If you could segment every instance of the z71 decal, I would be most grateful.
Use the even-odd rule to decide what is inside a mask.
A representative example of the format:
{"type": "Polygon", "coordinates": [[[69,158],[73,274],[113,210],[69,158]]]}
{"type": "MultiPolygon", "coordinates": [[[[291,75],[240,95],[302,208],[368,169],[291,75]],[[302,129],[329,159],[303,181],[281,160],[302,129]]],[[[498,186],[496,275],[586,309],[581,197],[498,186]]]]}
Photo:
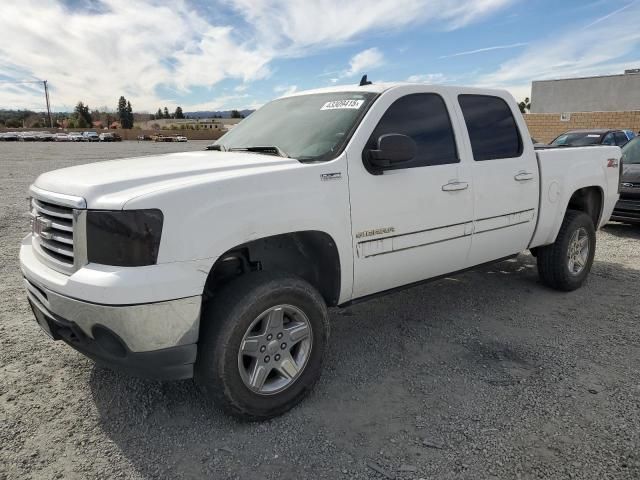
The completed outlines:
{"type": "Polygon", "coordinates": [[[619,163],[618,164],[618,160],[614,158],[610,158],[612,159],[608,159],[608,162],[607,167],[610,168],[617,168],[619,163]]]}

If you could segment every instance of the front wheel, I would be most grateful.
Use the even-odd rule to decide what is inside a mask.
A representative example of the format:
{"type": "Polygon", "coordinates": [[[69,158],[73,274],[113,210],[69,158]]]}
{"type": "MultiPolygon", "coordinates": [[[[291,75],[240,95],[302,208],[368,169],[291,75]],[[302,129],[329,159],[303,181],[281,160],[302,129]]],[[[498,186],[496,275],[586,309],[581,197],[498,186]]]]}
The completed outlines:
{"type": "Polygon", "coordinates": [[[591,218],[583,212],[572,210],[568,210],[566,214],[556,240],[553,244],[539,248],[537,252],[537,263],[539,275],[543,283],[552,288],[564,291],[571,291],[580,287],[588,275],[594,259],[596,243],[595,227],[591,218]]]}
{"type": "Polygon", "coordinates": [[[204,309],[195,372],[195,381],[214,402],[233,415],[249,420],[262,420],[282,414],[300,402],[311,390],[319,378],[329,334],[329,325],[327,309],[322,297],[309,283],[297,277],[258,272],[240,277],[225,287],[204,309]]]}

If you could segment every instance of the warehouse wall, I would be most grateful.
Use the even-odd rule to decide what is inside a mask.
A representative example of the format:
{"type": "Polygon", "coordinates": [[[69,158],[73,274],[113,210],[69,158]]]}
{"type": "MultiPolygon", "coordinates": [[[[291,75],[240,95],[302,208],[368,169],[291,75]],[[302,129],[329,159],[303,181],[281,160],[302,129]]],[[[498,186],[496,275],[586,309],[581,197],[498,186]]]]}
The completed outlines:
{"type": "Polygon", "coordinates": [[[531,113],[624,111],[640,110],[640,74],[623,74],[606,76],[583,78],[537,81],[532,82],[531,113]]]}
{"type": "Polygon", "coordinates": [[[561,114],[556,113],[550,114],[541,114],[531,113],[524,116],[532,137],[541,142],[548,143],[562,133],[568,130],[590,128],[630,129],[636,132],[640,131],[640,109],[635,111],[605,112],[582,112],[570,114],[569,121],[561,121],[561,114]]]}

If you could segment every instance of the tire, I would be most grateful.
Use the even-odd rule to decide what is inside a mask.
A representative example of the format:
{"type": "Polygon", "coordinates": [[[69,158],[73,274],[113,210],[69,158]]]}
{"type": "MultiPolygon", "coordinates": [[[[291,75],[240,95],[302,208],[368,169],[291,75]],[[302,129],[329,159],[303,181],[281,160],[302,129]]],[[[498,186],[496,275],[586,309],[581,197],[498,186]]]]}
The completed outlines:
{"type": "Polygon", "coordinates": [[[301,401],[312,389],[320,377],[329,335],[329,322],[326,304],[317,290],[304,280],[294,276],[261,272],[255,272],[241,276],[228,284],[204,307],[194,377],[197,384],[212,401],[228,413],[245,420],[263,420],[283,414],[301,401]],[[308,336],[297,341],[304,333],[306,324],[308,336]],[[278,323],[280,317],[281,328],[270,328],[278,323]]]}
{"type": "MultiPolygon", "coordinates": [[[[553,244],[538,248],[537,255],[537,264],[540,280],[546,285],[552,288],[563,291],[572,291],[580,287],[587,277],[592,266],[595,252],[596,242],[595,228],[592,219],[583,212],[569,209],[566,214],[555,242],[553,244]],[[581,250],[579,254],[580,259],[572,262],[571,253],[575,253],[577,246],[572,243],[576,238],[584,238],[587,244],[588,251],[581,250]]],[[[573,258],[578,258],[578,254],[574,254],[573,258]]]]}

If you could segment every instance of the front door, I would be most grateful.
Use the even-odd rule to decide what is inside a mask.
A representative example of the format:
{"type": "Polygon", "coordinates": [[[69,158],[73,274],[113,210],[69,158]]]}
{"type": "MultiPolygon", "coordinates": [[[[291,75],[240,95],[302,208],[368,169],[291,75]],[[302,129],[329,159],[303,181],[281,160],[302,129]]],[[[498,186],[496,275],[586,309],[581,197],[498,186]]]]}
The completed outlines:
{"type": "Polygon", "coordinates": [[[461,143],[454,134],[450,113],[450,101],[445,92],[432,87],[408,86],[386,92],[376,103],[359,128],[347,151],[354,250],[354,280],[353,297],[357,298],[440,275],[466,267],[471,241],[473,210],[473,189],[469,164],[460,160],[461,143]],[[402,134],[411,137],[416,144],[416,155],[411,161],[394,170],[377,171],[367,164],[367,150],[376,148],[378,137],[386,134],[402,134]]]}

